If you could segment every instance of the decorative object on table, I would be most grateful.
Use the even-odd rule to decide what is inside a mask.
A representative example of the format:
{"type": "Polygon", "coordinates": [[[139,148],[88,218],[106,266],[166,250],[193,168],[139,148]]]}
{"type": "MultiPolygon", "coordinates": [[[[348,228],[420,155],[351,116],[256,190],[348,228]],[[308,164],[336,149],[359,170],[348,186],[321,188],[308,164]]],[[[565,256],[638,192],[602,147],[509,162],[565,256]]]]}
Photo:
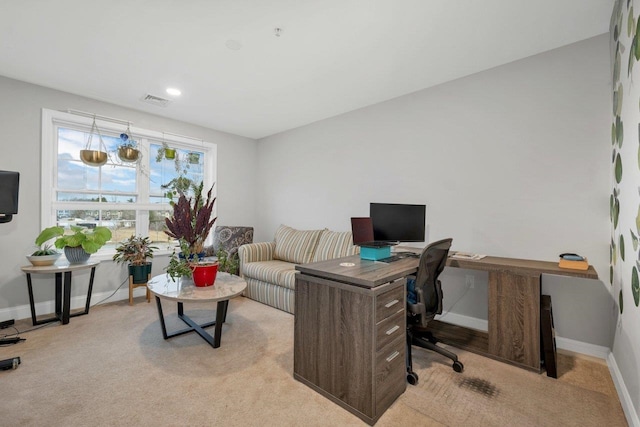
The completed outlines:
{"type": "Polygon", "coordinates": [[[56,238],[54,244],[56,248],[63,249],[66,257],[70,264],[84,263],[88,260],[91,254],[95,253],[111,239],[112,235],[111,231],[107,228],[102,226],[97,226],[93,228],[89,228],[74,226],[70,226],[71,233],[66,234],[64,228],[59,226],[55,226],[44,229],[36,239],[36,244],[40,246],[50,240],[56,238]]]}
{"type": "Polygon", "coordinates": [[[181,254],[177,255],[174,249],[168,265],[165,270],[174,282],[179,278],[183,277],[192,278],[195,286],[200,287],[210,286],[214,284],[218,269],[218,262],[203,260],[196,256],[193,256],[190,252],[188,243],[183,239],[180,239],[181,254]]]}
{"type": "Polygon", "coordinates": [[[99,130],[96,123],[95,116],[93,122],[85,149],[80,151],[80,157],[83,163],[87,164],[89,166],[98,167],[103,165],[107,162],[108,156],[106,148],[99,130]],[[99,139],[99,150],[92,150],[91,147],[94,133],[98,135],[99,139]]]}
{"type": "Polygon", "coordinates": [[[188,254],[199,254],[203,253],[204,243],[208,236],[211,229],[217,218],[211,218],[216,198],[212,196],[213,188],[213,184],[207,193],[206,200],[202,198],[203,182],[201,182],[195,189],[195,196],[187,198],[184,193],[180,195],[177,202],[172,205],[173,211],[171,217],[165,219],[166,228],[165,233],[170,237],[185,243],[188,249],[188,254]]]}
{"type": "MultiPolygon", "coordinates": [[[[131,235],[127,240],[120,242],[113,257],[113,261],[120,263],[128,262],[129,284],[129,304],[133,306],[133,289],[146,285],[150,277],[152,268],[152,262],[146,260],[153,258],[153,251],[159,248],[152,246],[152,242],[149,237],[131,235]]],[[[148,302],[150,302],[150,293],[147,287],[146,297],[148,302]]]]}
{"type": "Polygon", "coordinates": [[[41,248],[37,250],[27,257],[33,266],[49,266],[54,264],[61,255],[61,253],[52,248],[50,244],[46,244],[41,246],[40,244],[41,248]]]}
{"type": "Polygon", "coordinates": [[[580,270],[587,270],[589,266],[587,258],[574,253],[565,253],[561,254],[560,253],[559,266],[561,268],[580,270]]]}
{"type": "Polygon", "coordinates": [[[132,134],[130,129],[130,125],[128,122],[126,131],[120,135],[121,143],[118,147],[118,156],[120,160],[124,162],[133,163],[138,161],[140,157],[140,151],[138,150],[137,143],[132,137],[132,134]]]}

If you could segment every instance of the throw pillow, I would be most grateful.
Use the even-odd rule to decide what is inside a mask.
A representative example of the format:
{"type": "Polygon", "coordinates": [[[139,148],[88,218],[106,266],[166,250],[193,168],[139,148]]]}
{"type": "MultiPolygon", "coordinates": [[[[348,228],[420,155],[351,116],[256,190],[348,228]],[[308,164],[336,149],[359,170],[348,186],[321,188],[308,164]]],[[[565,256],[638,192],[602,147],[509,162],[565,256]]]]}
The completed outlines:
{"type": "Polygon", "coordinates": [[[357,253],[357,247],[353,245],[352,233],[350,231],[340,232],[331,231],[327,230],[321,235],[313,258],[313,262],[329,260],[355,254],[357,253]]]}
{"type": "Polygon", "coordinates": [[[302,264],[311,262],[319,237],[324,230],[297,230],[282,224],[275,233],[275,245],[274,258],[285,261],[302,264]]]}

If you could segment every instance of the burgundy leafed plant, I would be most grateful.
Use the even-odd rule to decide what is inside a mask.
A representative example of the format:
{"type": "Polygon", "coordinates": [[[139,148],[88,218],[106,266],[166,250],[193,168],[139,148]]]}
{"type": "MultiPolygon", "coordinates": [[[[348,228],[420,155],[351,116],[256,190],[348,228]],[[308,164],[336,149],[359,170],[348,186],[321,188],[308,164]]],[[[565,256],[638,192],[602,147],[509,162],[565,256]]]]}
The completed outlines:
{"type": "Polygon", "coordinates": [[[168,236],[179,240],[182,239],[187,243],[192,254],[198,254],[203,252],[204,243],[209,233],[217,218],[211,219],[212,212],[216,198],[211,198],[213,187],[208,191],[206,201],[203,201],[202,196],[203,183],[202,182],[195,193],[195,199],[188,198],[182,193],[178,200],[173,206],[173,217],[165,219],[167,230],[164,231],[168,236]]]}

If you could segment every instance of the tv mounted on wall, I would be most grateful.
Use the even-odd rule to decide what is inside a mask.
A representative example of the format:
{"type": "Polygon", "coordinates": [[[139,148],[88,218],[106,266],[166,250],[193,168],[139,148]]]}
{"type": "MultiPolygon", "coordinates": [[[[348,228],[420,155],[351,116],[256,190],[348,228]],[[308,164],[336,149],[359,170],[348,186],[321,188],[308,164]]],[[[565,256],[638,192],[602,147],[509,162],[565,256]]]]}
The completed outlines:
{"type": "Polygon", "coordinates": [[[425,242],[426,205],[404,204],[370,203],[370,215],[373,225],[374,240],[379,241],[410,242],[425,242]]]}
{"type": "Polygon", "coordinates": [[[13,215],[18,213],[19,176],[19,172],[5,171],[0,171],[0,223],[10,222],[13,215]]]}

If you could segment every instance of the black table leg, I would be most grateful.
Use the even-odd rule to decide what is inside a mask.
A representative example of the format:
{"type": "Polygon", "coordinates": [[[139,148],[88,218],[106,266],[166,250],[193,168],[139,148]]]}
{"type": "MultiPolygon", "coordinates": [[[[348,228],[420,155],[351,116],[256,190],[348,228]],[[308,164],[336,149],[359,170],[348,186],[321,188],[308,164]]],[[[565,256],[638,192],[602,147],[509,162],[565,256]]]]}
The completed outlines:
{"type": "Polygon", "coordinates": [[[55,313],[58,318],[62,317],[63,308],[62,299],[62,273],[55,273],[55,313]]]}
{"type": "Polygon", "coordinates": [[[183,303],[178,301],[177,305],[178,317],[190,327],[169,334],[167,331],[160,298],[156,296],[156,301],[160,323],[162,330],[163,338],[166,339],[192,332],[196,332],[202,338],[205,340],[214,348],[220,347],[221,341],[222,324],[224,323],[228,304],[228,300],[218,302],[216,312],[216,320],[202,324],[198,324],[186,315],[184,313],[183,303]],[[215,326],[214,333],[213,337],[204,329],[211,326],[215,326]]]}
{"type": "Polygon", "coordinates": [[[64,273],[64,296],[62,314],[62,324],[68,324],[70,316],[70,308],[71,286],[71,272],[69,271],[64,273]]]}
{"type": "Polygon", "coordinates": [[[33,293],[31,275],[30,273],[26,273],[27,280],[30,305],[31,315],[32,319],[32,323],[34,326],[38,324],[37,323],[35,311],[35,306],[33,293]]]}

